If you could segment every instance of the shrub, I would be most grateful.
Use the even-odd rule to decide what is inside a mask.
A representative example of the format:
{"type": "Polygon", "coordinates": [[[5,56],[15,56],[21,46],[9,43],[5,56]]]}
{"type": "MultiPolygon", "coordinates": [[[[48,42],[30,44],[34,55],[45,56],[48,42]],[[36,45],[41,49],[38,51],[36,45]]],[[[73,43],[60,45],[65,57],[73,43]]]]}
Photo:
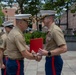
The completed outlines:
{"type": "Polygon", "coordinates": [[[24,34],[25,38],[26,44],[29,44],[30,43],[31,35],[33,34],[29,33],[26,33],[24,34]]]}
{"type": "Polygon", "coordinates": [[[39,31],[35,31],[32,33],[26,33],[24,34],[25,38],[26,44],[29,44],[30,43],[30,39],[38,38],[42,37],[43,39],[43,43],[45,43],[46,33],[44,33],[39,31]]]}

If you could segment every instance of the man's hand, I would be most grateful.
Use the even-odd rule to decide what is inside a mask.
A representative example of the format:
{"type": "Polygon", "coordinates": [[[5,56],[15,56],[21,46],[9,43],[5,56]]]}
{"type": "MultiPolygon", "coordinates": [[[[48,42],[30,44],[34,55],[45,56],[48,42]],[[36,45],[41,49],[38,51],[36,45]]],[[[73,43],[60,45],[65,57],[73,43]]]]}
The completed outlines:
{"type": "Polygon", "coordinates": [[[39,62],[42,58],[42,56],[32,50],[32,53],[35,59],[35,60],[39,62]]]}
{"type": "Polygon", "coordinates": [[[39,48],[38,55],[47,56],[48,55],[48,51],[47,51],[43,49],[39,48]]]}
{"type": "Polygon", "coordinates": [[[4,69],[6,68],[4,64],[3,63],[1,68],[4,69]]]}
{"type": "Polygon", "coordinates": [[[40,61],[42,58],[42,56],[38,55],[37,56],[35,59],[36,61],[40,62],[40,61]]]}
{"type": "Polygon", "coordinates": [[[0,67],[1,69],[5,69],[5,65],[0,63],[0,67]]]}

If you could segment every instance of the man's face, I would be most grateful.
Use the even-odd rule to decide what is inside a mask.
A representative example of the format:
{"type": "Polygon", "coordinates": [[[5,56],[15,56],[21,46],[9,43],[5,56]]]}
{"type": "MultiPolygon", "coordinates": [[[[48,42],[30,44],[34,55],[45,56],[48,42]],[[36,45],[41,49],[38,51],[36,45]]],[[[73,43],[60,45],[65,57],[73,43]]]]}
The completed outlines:
{"type": "Polygon", "coordinates": [[[23,25],[23,30],[26,30],[28,26],[28,23],[25,21],[21,22],[23,23],[22,27],[23,25]]]}
{"type": "Polygon", "coordinates": [[[49,17],[46,17],[42,19],[42,23],[43,22],[45,26],[47,26],[50,20],[49,17]]]}
{"type": "Polygon", "coordinates": [[[10,32],[11,28],[7,27],[5,27],[5,30],[8,34],[10,32]]]}
{"type": "Polygon", "coordinates": [[[23,20],[21,20],[20,23],[20,27],[22,31],[25,31],[26,30],[28,26],[28,22],[23,20]]]}

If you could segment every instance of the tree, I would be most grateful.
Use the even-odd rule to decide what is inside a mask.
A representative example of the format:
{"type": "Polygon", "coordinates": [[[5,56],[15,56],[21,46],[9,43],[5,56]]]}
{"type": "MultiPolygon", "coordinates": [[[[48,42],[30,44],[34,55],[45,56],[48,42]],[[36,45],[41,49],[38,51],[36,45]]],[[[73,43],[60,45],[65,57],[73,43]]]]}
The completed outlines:
{"type": "Polygon", "coordinates": [[[35,1],[37,0],[33,1],[33,0],[28,4],[28,12],[33,15],[33,16],[37,14],[40,10],[39,4],[40,4],[39,0],[35,1]]]}
{"type": "MultiPolygon", "coordinates": [[[[67,2],[70,7],[75,1],[76,3],[76,0],[59,0],[53,1],[55,0],[50,0],[48,1],[44,4],[43,9],[48,10],[56,10],[58,12],[56,13],[60,13],[64,11],[63,10],[65,7],[67,10],[67,2]]],[[[76,7],[75,8],[76,10],[76,7]]]]}
{"type": "Polygon", "coordinates": [[[14,0],[9,0],[8,3],[9,6],[12,7],[12,2],[13,4],[14,0]]]}
{"type": "Polygon", "coordinates": [[[38,9],[40,2],[39,4],[39,0],[30,0],[32,1],[28,0],[17,0],[21,13],[29,13],[33,15],[36,15],[34,14],[38,13],[39,9],[38,9]]]}
{"type": "MultiPolygon", "coordinates": [[[[44,5],[44,9],[51,10],[56,10],[58,15],[57,16],[58,20],[59,18],[59,27],[60,25],[60,20],[61,16],[64,12],[65,11],[66,13],[66,17],[67,21],[66,25],[67,25],[66,29],[68,30],[69,29],[68,25],[69,27],[68,22],[68,11],[70,7],[71,5],[72,7],[72,3],[73,5],[76,1],[76,0],[51,0],[47,1],[44,5]],[[64,10],[65,8],[66,10],[64,10]]],[[[76,11],[76,4],[71,11],[73,13],[75,13],[76,11]]]]}
{"type": "Polygon", "coordinates": [[[39,0],[15,0],[17,1],[12,0],[8,0],[8,6],[12,7],[12,3],[15,2],[17,2],[19,7],[17,11],[15,12],[18,13],[18,12],[22,14],[27,13],[31,13],[29,14],[35,15],[39,12],[41,5],[41,1],[39,0]]]}
{"type": "Polygon", "coordinates": [[[24,5],[27,4],[28,4],[28,0],[16,0],[18,3],[20,10],[20,11],[23,15],[24,11],[24,5]]]}

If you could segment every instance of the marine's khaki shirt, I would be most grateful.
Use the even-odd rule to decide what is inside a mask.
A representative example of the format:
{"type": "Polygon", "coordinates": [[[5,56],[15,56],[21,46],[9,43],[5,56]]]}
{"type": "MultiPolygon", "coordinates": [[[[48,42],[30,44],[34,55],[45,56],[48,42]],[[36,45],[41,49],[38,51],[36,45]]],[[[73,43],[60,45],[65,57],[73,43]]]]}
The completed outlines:
{"type": "Polygon", "coordinates": [[[56,25],[54,24],[56,23],[51,23],[53,24],[49,27],[48,32],[46,36],[46,45],[45,49],[49,51],[53,50],[57,48],[61,45],[66,44],[64,37],[64,35],[61,29],[56,25]]]}
{"type": "Polygon", "coordinates": [[[22,32],[21,31],[18,27],[14,27],[10,32],[8,35],[7,42],[7,47],[8,57],[12,59],[19,59],[23,58],[21,54],[21,51],[27,50],[26,46],[25,39],[22,32]]]}
{"type": "Polygon", "coordinates": [[[2,48],[4,51],[4,55],[7,55],[6,44],[7,46],[7,34],[6,33],[1,36],[2,41],[2,45],[1,43],[0,48],[2,48]]]}
{"type": "Polygon", "coordinates": [[[4,48],[3,47],[2,43],[3,45],[3,40],[0,35],[0,48],[4,48]]]}

